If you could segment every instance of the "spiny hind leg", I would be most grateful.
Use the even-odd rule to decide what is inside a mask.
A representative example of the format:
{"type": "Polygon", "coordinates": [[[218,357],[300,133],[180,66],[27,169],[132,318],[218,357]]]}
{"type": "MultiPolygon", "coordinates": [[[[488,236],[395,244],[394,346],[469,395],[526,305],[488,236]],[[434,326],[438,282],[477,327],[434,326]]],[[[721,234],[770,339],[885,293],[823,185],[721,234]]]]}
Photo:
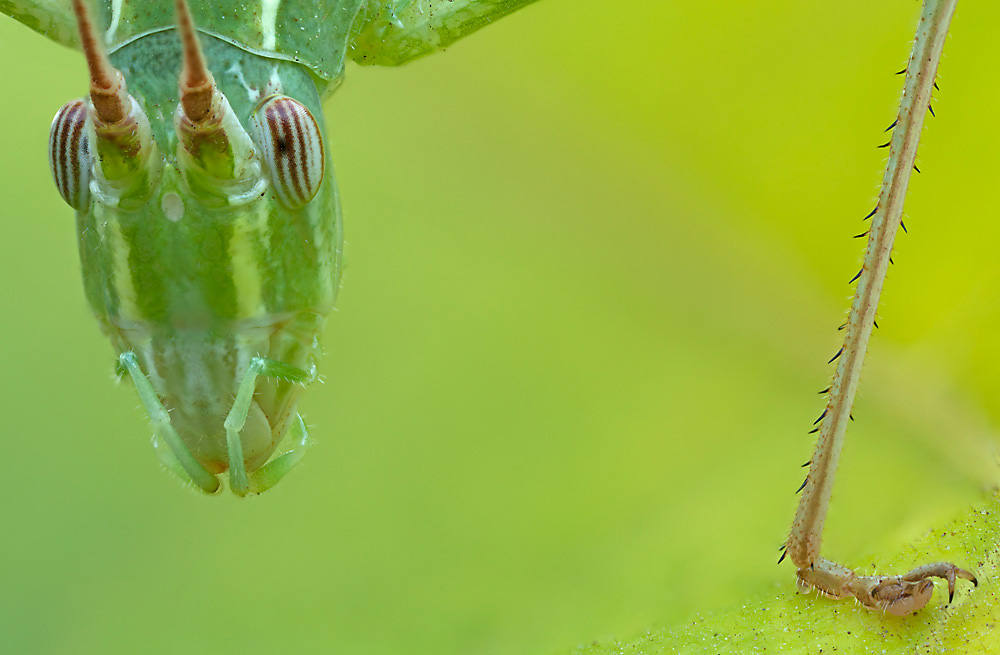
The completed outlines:
{"type": "MultiPolygon", "coordinates": [[[[950,563],[940,562],[920,566],[902,575],[865,576],[856,574],[851,568],[819,556],[823,524],[829,501],[829,489],[833,476],[811,475],[801,487],[803,493],[789,539],[783,547],[779,563],[788,555],[796,567],[799,590],[814,589],[825,596],[835,599],[854,598],[867,608],[899,616],[906,616],[924,607],[931,598],[934,585],[931,578],[942,578],[948,582],[949,602],[954,598],[956,579],[965,579],[978,586],[977,579],[973,574],[950,563]]],[[[813,461],[827,462],[827,470],[834,468],[829,463],[828,432],[822,429],[813,461]]]]}
{"type": "MultiPolygon", "coordinates": [[[[253,357],[241,382],[233,405],[224,422],[226,432],[229,466],[230,489],[239,496],[244,496],[252,490],[246,468],[243,453],[243,446],[240,434],[246,422],[252,402],[258,376],[270,377],[300,383],[307,383],[315,379],[315,371],[305,371],[276,360],[253,357]]],[[[285,473],[280,473],[268,487],[273,485],[285,473]]],[[[288,467],[299,461],[295,459],[288,467]]],[[[305,435],[304,424],[301,429],[305,435]]],[[[304,435],[305,443],[309,438],[304,435]]]]}
{"type": "Polygon", "coordinates": [[[966,579],[978,587],[978,581],[973,574],[950,563],[939,562],[918,567],[903,575],[889,576],[858,576],[850,568],[819,557],[811,566],[799,569],[797,573],[800,590],[814,588],[822,594],[835,599],[854,597],[867,608],[881,611],[898,616],[906,616],[924,607],[931,598],[934,586],[931,578],[937,577],[948,581],[949,603],[954,597],[956,579],[966,579]]]}
{"type": "Polygon", "coordinates": [[[249,487],[250,493],[262,493],[275,485],[295,466],[300,462],[310,444],[307,429],[300,415],[296,416],[290,427],[289,437],[291,441],[291,448],[284,453],[274,458],[259,469],[249,474],[249,487]]]}
{"type": "Polygon", "coordinates": [[[139,366],[135,353],[130,350],[119,355],[119,374],[128,373],[155,429],[154,445],[158,456],[165,465],[182,479],[190,481],[207,493],[215,493],[220,487],[218,479],[198,462],[180,438],[170,420],[169,414],[160,400],[148,378],[139,366]]]}
{"type": "Polygon", "coordinates": [[[908,614],[927,604],[933,589],[932,577],[946,578],[952,595],[956,577],[976,582],[972,574],[951,564],[941,563],[927,565],[900,576],[858,576],[851,569],[820,557],[822,532],[832,492],[833,481],[872,332],[897,230],[902,224],[903,205],[911,169],[915,169],[915,158],[926,111],[929,106],[944,43],[957,0],[925,0],[906,71],[903,93],[889,146],[889,159],[876,206],[866,218],[871,220],[862,270],[851,280],[858,283],[847,322],[843,345],[829,362],[838,361],[832,385],[824,393],[829,393],[827,405],[812,431],[819,433],[813,456],[809,463],[809,475],[799,490],[802,494],[785,551],[797,568],[799,582],[834,598],[854,597],[867,607],[899,615],[908,614]]]}

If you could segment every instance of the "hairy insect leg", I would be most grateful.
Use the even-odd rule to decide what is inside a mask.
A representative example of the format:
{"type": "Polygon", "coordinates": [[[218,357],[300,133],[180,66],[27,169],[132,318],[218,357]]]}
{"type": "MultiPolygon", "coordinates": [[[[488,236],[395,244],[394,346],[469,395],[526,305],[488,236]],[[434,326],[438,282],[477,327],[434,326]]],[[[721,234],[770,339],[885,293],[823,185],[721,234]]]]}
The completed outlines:
{"type": "Polygon", "coordinates": [[[838,360],[826,408],[815,423],[818,436],[807,478],[799,489],[802,495],[781,560],[787,555],[795,565],[800,587],[812,587],[832,598],[855,598],[867,607],[905,616],[925,606],[933,592],[932,576],[948,580],[949,592],[953,596],[956,577],[976,582],[972,574],[949,563],[929,564],[900,576],[859,576],[850,569],[820,556],[823,528],[831,497],[834,478],[857,390],[863,363],[875,322],[879,300],[891,257],[895,235],[902,222],[903,205],[925,115],[928,109],[945,39],[957,0],[925,0],[904,84],[904,90],[889,146],[889,157],[876,208],[867,218],[871,223],[862,271],[853,280],[857,285],[845,331],[844,345],[830,361],[838,360]]]}
{"type": "Polygon", "coordinates": [[[152,443],[156,456],[164,466],[181,480],[185,482],[191,481],[190,477],[165,441],[161,439],[158,433],[154,432],[152,439],[152,443]]]}
{"type": "Polygon", "coordinates": [[[165,465],[183,479],[189,479],[206,493],[215,493],[220,487],[218,479],[200,464],[185,445],[171,423],[169,414],[161,402],[148,378],[139,366],[135,353],[130,350],[119,355],[119,369],[127,372],[132,379],[140,399],[154,427],[157,437],[161,438],[166,445],[166,449],[155,439],[154,443],[158,455],[165,465]],[[165,456],[168,451],[171,457],[165,456]]]}
{"type": "Polygon", "coordinates": [[[297,415],[290,428],[291,449],[273,459],[259,469],[249,474],[249,488],[251,493],[263,493],[275,485],[293,468],[300,462],[309,446],[310,442],[305,424],[300,415],[297,415]]]}
{"type": "Polygon", "coordinates": [[[934,585],[930,578],[941,578],[947,581],[950,603],[954,596],[956,579],[966,579],[978,587],[978,581],[973,574],[950,563],[939,562],[918,567],[903,575],[887,576],[859,576],[847,567],[820,557],[812,566],[798,571],[799,586],[803,591],[813,588],[824,595],[836,599],[853,597],[866,607],[898,616],[906,616],[923,607],[930,600],[934,585]]]}
{"type": "Polygon", "coordinates": [[[239,496],[246,496],[251,490],[243,454],[243,446],[240,434],[246,422],[251,406],[258,376],[272,377],[303,383],[309,382],[314,374],[276,360],[254,357],[251,361],[238,389],[235,401],[224,422],[226,432],[229,464],[230,489],[239,496]]]}

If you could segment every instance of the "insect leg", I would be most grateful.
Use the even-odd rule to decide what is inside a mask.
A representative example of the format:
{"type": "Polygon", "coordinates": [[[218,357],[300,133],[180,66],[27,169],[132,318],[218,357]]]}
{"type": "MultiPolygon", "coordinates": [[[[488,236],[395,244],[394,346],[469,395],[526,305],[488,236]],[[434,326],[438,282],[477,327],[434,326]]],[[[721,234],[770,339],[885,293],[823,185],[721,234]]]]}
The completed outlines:
{"type": "Polygon", "coordinates": [[[943,578],[948,584],[949,602],[954,598],[956,579],[966,579],[978,587],[978,581],[973,574],[950,563],[941,562],[920,566],[903,575],[861,576],[854,573],[850,568],[819,557],[810,568],[798,571],[799,585],[802,590],[814,588],[825,596],[836,599],[855,597],[864,607],[898,616],[906,616],[923,607],[930,600],[934,587],[931,577],[943,578]]]}
{"type": "MultiPolygon", "coordinates": [[[[219,488],[219,480],[200,464],[185,445],[171,423],[169,414],[161,402],[148,378],[139,366],[135,353],[130,350],[119,355],[120,368],[128,372],[158,436],[165,442],[180,468],[199,488],[208,493],[215,493],[219,488]]],[[[180,472],[167,461],[167,466],[178,473],[180,472]]]]}
{"type": "Polygon", "coordinates": [[[186,482],[190,481],[190,477],[185,470],[166,442],[160,437],[158,433],[154,432],[152,443],[155,453],[162,464],[181,480],[186,482]]]}
{"type": "Polygon", "coordinates": [[[259,469],[249,474],[250,491],[254,493],[261,493],[268,490],[280,481],[303,457],[309,445],[308,433],[301,416],[297,415],[290,428],[290,437],[293,445],[290,450],[275,458],[259,469]]]}
{"type": "Polygon", "coordinates": [[[244,496],[250,491],[250,487],[243,455],[243,447],[240,434],[245,424],[252,402],[258,376],[273,377],[298,382],[310,382],[315,373],[307,372],[276,360],[254,357],[251,361],[238,389],[235,401],[224,422],[226,432],[229,461],[229,476],[231,490],[239,496],[244,496]]]}
{"type": "Polygon", "coordinates": [[[844,346],[835,358],[838,362],[827,406],[819,420],[819,434],[798,508],[784,552],[796,566],[800,587],[813,588],[832,598],[854,597],[865,606],[904,616],[923,607],[930,599],[933,587],[930,577],[945,577],[953,594],[955,577],[976,582],[972,574],[947,563],[926,565],[901,576],[858,576],[850,568],[820,557],[822,534],[836,470],[860,376],[862,365],[871,335],[896,233],[901,224],[903,205],[922,127],[948,28],[957,0],[925,0],[911,58],[907,68],[904,92],[890,145],[889,159],[868,237],[868,245],[846,329],[844,346]]]}

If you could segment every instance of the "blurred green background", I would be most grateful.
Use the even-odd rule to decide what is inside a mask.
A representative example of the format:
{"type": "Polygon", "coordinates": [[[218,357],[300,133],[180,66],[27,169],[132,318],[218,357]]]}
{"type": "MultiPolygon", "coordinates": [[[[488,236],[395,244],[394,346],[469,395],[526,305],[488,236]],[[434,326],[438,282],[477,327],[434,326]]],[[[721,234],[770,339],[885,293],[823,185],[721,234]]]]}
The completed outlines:
{"type": "MultiPolygon", "coordinates": [[[[8,236],[0,241],[3,455],[0,483],[0,650],[12,653],[111,653],[326,652],[371,654],[542,654],[684,621],[697,612],[723,610],[767,589],[794,590],[792,567],[773,565],[792,516],[811,439],[806,433],[824,402],[815,392],[826,385],[863,243],[852,239],[873,204],[884,163],[883,130],[894,118],[918,2],[622,3],[543,0],[450,48],[402,69],[348,69],[346,83],[326,105],[346,224],[347,260],[341,298],[325,334],[324,383],[309,390],[302,407],[316,442],[302,466],[273,491],[258,498],[206,497],[181,487],[158,464],[149,443],[150,428],[130,385],[112,385],[112,352],[88,313],[81,290],[71,213],[53,189],[45,156],[49,120],[62,103],[87,91],[82,57],[0,17],[2,218],[8,236]]],[[[901,234],[829,517],[825,553],[857,566],[974,503],[997,477],[995,428],[1000,417],[1000,267],[996,262],[1000,100],[994,35],[1000,11],[993,3],[962,2],[951,32],[907,210],[908,235],[901,234]]]]}

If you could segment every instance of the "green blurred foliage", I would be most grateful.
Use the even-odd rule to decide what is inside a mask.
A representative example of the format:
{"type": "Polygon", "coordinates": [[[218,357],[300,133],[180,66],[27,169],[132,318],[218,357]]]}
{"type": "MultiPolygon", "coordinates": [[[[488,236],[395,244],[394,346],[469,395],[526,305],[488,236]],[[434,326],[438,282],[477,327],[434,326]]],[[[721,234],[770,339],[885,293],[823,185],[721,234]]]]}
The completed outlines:
{"type": "MultiPolygon", "coordinates": [[[[78,277],[72,216],[50,184],[46,158],[47,125],[60,104],[87,91],[82,58],[0,17],[4,86],[0,157],[8,238],[0,240],[4,417],[3,538],[0,549],[0,645],[17,653],[335,652],[377,655],[545,653],[684,621],[699,611],[732,607],[763,592],[795,593],[790,565],[774,566],[812,444],[805,432],[823,405],[815,391],[825,386],[863,244],[851,238],[872,206],[883,166],[882,131],[893,119],[918,3],[663,2],[616,13],[608,3],[543,0],[439,54],[401,69],[349,69],[346,83],[326,105],[349,242],[342,294],[325,336],[324,383],[309,390],[302,407],[317,443],[301,467],[273,491],[256,499],[208,498],[180,487],[157,464],[133,389],[111,384],[112,352],[86,310],[78,277]]],[[[961,3],[952,29],[907,211],[909,234],[900,236],[828,523],[825,553],[853,564],[909,540],[971,502],[996,478],[994,427],[1000,416],[1000,351],[991,347],[999,326],[996,205],[998,88],[993,79],[995,5],[961,3]]]]}

